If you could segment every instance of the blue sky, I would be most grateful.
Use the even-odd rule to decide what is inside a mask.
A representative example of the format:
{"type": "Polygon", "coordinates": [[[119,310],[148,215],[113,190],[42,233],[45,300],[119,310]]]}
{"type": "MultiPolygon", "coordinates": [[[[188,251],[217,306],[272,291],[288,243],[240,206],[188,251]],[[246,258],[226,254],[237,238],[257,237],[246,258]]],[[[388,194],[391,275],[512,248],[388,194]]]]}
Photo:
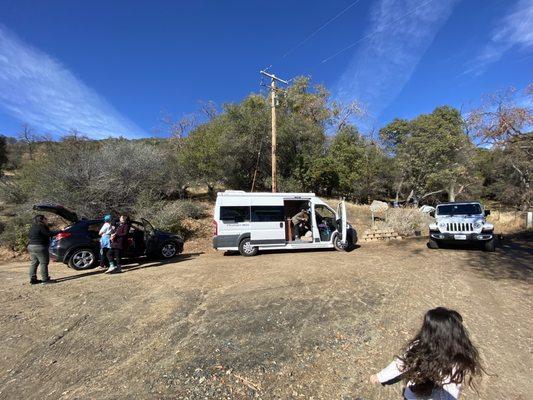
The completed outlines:
{"type": "Polygon", "coordinates": [[[239,101],[249,93],[260,91],[259,70],[272,64],[272,71],[284,78],[310,74],[314,82],[326,84],[335,99],[345,102],[357,100],[365,104],[370,117],[360,125],[365,129],[382,126],[396,117],[410,118],[446,103],[466,110],[478,102],[482,94],[511,86],[522,88],[533,81],[533,0],[423,0],[245,1],[198,0],[194,1],[72,1],[0,0],[0,134],[15,136],[23,123],[28,123],[36,132],[58,137],[72,128],[94,138],[120,135],[134,137],[161,135],[161,117],[168,114],[177,119],[198,110],[200,101],[212,100],[217,104],[239,101]]]}

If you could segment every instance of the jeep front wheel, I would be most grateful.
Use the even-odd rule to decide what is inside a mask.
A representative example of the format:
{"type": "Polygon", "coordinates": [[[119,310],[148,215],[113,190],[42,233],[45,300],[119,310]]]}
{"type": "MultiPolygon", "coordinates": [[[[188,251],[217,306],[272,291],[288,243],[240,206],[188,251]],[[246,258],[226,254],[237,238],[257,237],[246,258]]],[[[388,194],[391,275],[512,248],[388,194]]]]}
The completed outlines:
{"type": "Polygon", "coordinates": [[[495,246],[494,239],[493,239],[486,241],[484,244],[484,250],[488,252],[494,252],[495,250],[495,246]]]}
{"type": "Polygon", "coordinates": [[[428,248],[433,249],[438,249],[439,247],[439,243],[435,240],[431,238],[430,238],[428,242],[428,248]]]}

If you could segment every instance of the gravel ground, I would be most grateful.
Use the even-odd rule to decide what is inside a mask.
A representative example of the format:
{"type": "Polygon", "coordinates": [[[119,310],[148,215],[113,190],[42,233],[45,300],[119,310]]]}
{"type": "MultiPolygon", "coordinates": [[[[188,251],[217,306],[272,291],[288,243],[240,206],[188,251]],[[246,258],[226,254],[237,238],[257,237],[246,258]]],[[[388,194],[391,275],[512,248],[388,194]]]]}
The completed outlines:
{"type": "Polygon", "coordinates": [[[493,254],[471,249],[428,250],[422,240],[406,240],[397,243],[365,245],[349,253],[326,251],[265,253],[251,259],[209,251],[185,254],[174,262],[130,264],[121,275],[106,276],[99,271],[77,272],[59,263],[51,265],[51,274],[60,281],[52,286],[29,286],[26,263],[0,264],[0,399],[113,399],[136,398],[163,399],[392,399],[401,397],[401,384],[388,387],[371,387],[367,377],[386,365],[418,328],[424,311],[441,304],[459,310],[480,350],[488,373],[478,384],[478,394],[466,388],[463,399],[529,399],[532,392],[532,286],[533,246],[530,238],[509,239],[493,254]]]}

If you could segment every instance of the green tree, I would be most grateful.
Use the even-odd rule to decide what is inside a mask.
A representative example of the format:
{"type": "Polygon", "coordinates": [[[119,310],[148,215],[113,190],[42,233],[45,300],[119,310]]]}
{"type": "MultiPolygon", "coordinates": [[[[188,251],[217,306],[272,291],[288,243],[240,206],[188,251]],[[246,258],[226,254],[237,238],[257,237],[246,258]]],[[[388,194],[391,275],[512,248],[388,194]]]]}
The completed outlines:
{"type": "Polygon", "coordinates": [[[216,119],[207,124],[201,125],[192,131],[184,141],[182,146],[178,153],[179,166],[189,172],[189,178],[197,182],[205,184],[208,188],[209,193],[212,197],[215,185],[225,177],[224,160],[222,157],[222,151],[225,140],[225,128],[223,124],[220,120],[216,119]]]}
{"type": "Polygon", "coordinates": [[[342,195],[353,198],[362,177],[361,173],[364,167],[364,151],[365,143],[362,137],[355,127],[351,126],[346,126],[339,131],[332,140],[331,144],[328,150],[329,157],[334,160],[334,164],[339,178],[339,191],[342,195]]]}
{"type": "Polygon", "coordinates": [[[453,200],[476,181],[472,173],[473,169],[473,161],[474,147],[464,130],[463,120],[458,110],[447,106],[437,108],[430,114],[422,115],[410,121],[396,120],[381,130],[380,135],[396,156],[396,166],[399,170],[397,176],[397,197],[404,187],[409,190],[408,201],[413,197],[419,200],[441,193],[446,193],[449,201],[453,200]]]}
{"type": "MultiPolygon", "coordinates": [[[[195,128],[183,142],[183,150],[181,158],[186,169],[190,171],[196,180],[205,183],[212,189],[215,183],[224,184],[227,188],[247,190],[268,190],[271,186],[271,112],[269,98],[252,93],[241,102],[224,105],[222,112],[206,123],[195,128]]],[[[302,190],[307,186],[306,173],[313,160],[324,155],[325,129],[330,113],[327,107],[328,93],[321,87],[310,88],[307,78],[299,78],[290,86],[285,94],[278,93],[277,105],[278,125],[277,163],[281,190],[302,190]]]]}
{"type": "Polygon", "coordinates": [[[3,172],[4,167],[8,161],[8,154],[7,141],[5,136],[1,135],[0,136],[0,175],[4,173],[3,172]]]}
{"type": "Polygon", "coordinates": [[[335,160],[330,156],[323,156],[312,160],[311,164],[306,170],[304,175],[305,184],[304,188],[311,191],[331,197],[334,192],[338,192],[339,184],[339,174],[335,160]]]}

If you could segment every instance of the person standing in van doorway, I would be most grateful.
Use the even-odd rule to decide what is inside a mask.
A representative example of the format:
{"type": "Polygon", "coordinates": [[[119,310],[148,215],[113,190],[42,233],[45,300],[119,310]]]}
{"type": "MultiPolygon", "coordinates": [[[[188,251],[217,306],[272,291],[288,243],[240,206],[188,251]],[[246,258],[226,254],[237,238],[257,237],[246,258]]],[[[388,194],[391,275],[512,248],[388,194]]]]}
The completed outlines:
{"type": "Polygon", "coordinates": [[[56,282],[50,278],[48,268],[50,258],[49,251],[50,240],[56,233],[49,230],[47,218],[43,215],[36,215],[33,220],[33,223],[29,231],[29,239],[28,250],[30,257],[30,269],[29,273],[30,277],[30,284],[46,284],[56,282]],[[39,267],[42,280],[37,279],[37,270],[39,267]]]}
{"type": "Polygon", "coordinates": [[[122,272],[121,267],[121,259],[123,252],[126,248],[128,244],[128,238],[130,227],[130,222],[129,217],[122,215],[120,218],[120,222],[114,233],[111,236],[111,249],[109,253],[110,257],[110,266],[106,273],[118,273],[122,272]]]}
{"type": "Polygon", "coordinates": [[[301,211],[292,217],[291,220],[293,224],[294,228],[295,236],[295,240],[299,240],[302,235],[308,230],[309,214],[307,210],[305,209],[301,209],[301,211]]]}
{"type": "Polygon", "coordinates": [[[100,268],[106,268],[105,260],[108,259],[108,254],[111,248],[111,241],[110,239],[113,232],[114,228],[111,223],[111,215],[108,214],[104,216],[104,223],[99,231],[100,239],[100,268]]]}

